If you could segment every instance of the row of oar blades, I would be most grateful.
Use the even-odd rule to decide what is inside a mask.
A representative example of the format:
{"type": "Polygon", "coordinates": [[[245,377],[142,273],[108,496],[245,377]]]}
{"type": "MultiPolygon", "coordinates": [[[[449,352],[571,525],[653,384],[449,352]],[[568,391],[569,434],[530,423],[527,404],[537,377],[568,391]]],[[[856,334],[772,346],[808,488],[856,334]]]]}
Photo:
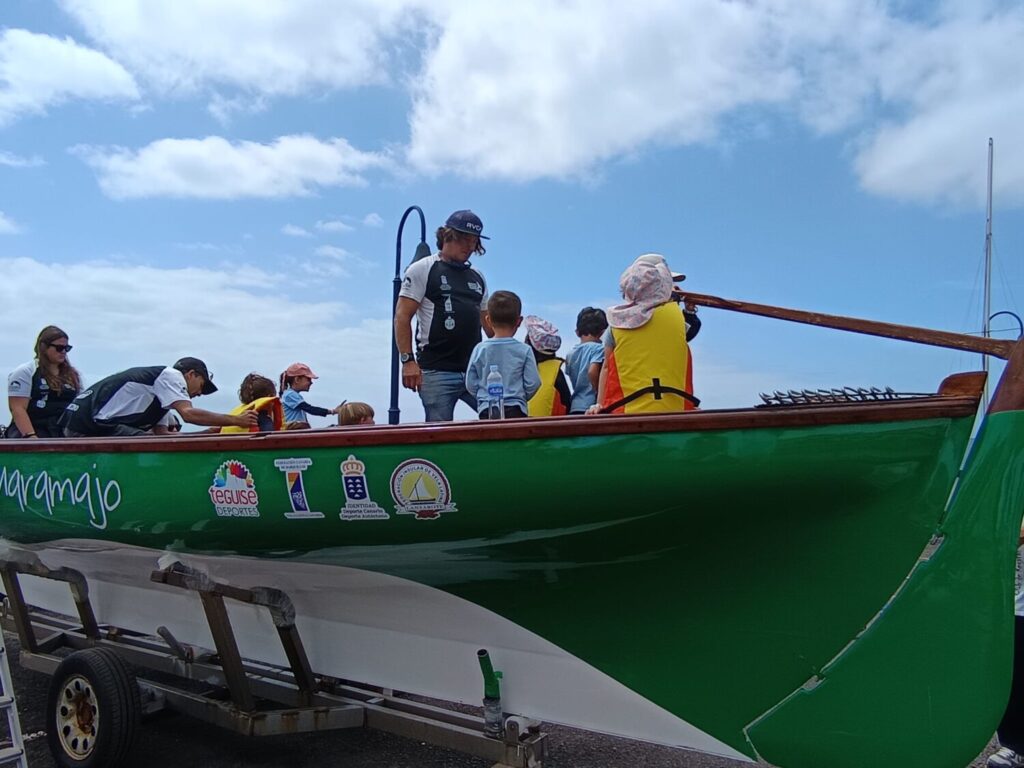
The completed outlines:
{"type": "Polygon", "coordinates": [[[888,386],[883,389],[877,387],[863,388],[845,386],[840,388],[793,390],[783,391],[777,390],[772,393],[759,393],[763,402],[757,407],[846,403],[851,402],[871,402],[900,400],[930,396],[922,393],[898,393],[888,386]]]}

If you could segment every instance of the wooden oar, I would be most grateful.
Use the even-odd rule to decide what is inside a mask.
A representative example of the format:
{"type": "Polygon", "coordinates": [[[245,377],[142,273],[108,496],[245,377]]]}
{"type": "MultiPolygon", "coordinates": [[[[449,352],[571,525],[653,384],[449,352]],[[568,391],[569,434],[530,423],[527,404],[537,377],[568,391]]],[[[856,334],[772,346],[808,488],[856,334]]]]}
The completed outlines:
{"type": "Polygon", "coordinates": [[[987,354],[1004,359],[1008,358],[1016,342],[894,324],[792,309],[726,299],[704,294],[693,293],[675,287],[674,297],[697,305],[775,318],[795,322],[937,346],[987,354]]]}

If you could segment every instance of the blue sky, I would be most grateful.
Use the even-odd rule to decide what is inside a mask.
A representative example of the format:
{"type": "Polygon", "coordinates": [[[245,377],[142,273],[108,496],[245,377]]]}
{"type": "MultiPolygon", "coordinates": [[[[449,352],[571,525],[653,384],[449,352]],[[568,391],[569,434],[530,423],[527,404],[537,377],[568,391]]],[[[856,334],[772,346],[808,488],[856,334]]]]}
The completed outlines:
{"type": "MultiPolygon", "coordinates": [[[[307,399],[327,407],[347,398],[369,401],[385,422],[389,396],[390,308],[397,222],[408,205],[419,204],[428,216],[428,237],[452,210],[470,207],[484,220],[489,252],[477,261],[490,286],[519,292],[525,309],[559,325],[567,353],[578,308],[616,303],[618,275],[640,252],[661,251],[694,291],[745,300],[966,332],[980,330],[987,140],[995,138],[995,309],[1021,312],[1024,293],[1024,56],[1024,9],[1017,3],[803,2],[639,2],[626,18],[612,2],[242,2],[238,0],[6,0],[0,14],[0,359],[8,371],[29,358],[38,329],[53,322],[71,333],[72,360],[89,382],[132,365],[168,364],[184,354],[205,358],[223,391],[199,404],[227,411],[242,376],[252,369],[273,377],[292,361],[307,362],[321,375],[307,399]]],[[[978,357],[707,310],[694,351],[696,392],[708,407],[750,406],[761,390],[852,385],[932,392],[947,373],[979,367],[978,357]]],[[[403,421],[422,418],[417,399],[403,396],[403,421]]],[[[403,263],[409,262],[419,231],[407,225],[403,263]]]]}

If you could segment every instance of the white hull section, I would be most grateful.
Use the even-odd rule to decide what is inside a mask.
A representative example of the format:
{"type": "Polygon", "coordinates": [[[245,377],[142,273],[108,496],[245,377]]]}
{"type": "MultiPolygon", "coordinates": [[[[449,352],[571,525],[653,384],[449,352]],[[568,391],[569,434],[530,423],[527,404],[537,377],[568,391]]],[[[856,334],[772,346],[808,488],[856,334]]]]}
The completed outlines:
{"type": "MultiPolygon", "coordinates": [[[[564,650],[490,611],[439,590],[399,578],[364,570],[278,559],[270,560],[223,556],[182,555],[91,540],[64,540],[34,547],[3,542],[0,555],[14,560],[18,551],[33,552],[48,568],[69,567],[81,572],[89,582],[91,600],[98,622],[150,634],[165,625],[180,642],[207,648],[214,646],[197,593],[150,582],[150,573],[174,558],[219,580],[240,587],[273,587],[286,592],[297,613],[296,623],[313,669],[318,673],[455,702],[481,705],[483,686],[476,650],[487,648],[495,668],[503,673],[501,690],[504,711],[594,731],[710,753],[742,761],[749,758],[647,700],[564,650]]],[[[242,657],[283,665],[288,664],[267,610],[226,600],[242,657]]],[[[28,576],[20,577],[26,600],[32,605],[72,616],[77,615],[67,584],[28,576]]]]}

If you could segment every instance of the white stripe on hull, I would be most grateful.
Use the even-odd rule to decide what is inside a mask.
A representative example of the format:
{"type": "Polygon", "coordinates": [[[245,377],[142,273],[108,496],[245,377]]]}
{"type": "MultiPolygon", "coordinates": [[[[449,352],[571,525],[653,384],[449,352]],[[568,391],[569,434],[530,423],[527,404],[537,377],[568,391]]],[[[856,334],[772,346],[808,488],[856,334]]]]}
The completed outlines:
{"type": "MultiPolygon", "coordinates": [[[[216,579],[241,587],[274,587],[287,593],[296,608],[298,628],[313,668],[318,673],[461,703],[481,705],[483,685],[476,652],[483,647],[489,651],[495,668],[504,672],[501,688],[505,711],[594,731],[702,751],[738,760],[749,758],[656,705],[557,646],[486,609],[439,590],[399,578],[363,570],[285,560],[187,555],[174,557],[216,579]]],[[[9,545],[16,550],[33,550],[48,567],[66,566],[84,573],[89,583],[91,600],[99,622],[151,634],[161,625],[168,627],[180,642],[210,648],[214,647],[197,594],[151,582],[149,576],[165,552],[91,540],[65,540],[37,546],[9,545]]],[[[228,600],[228,608],[242,656],[285,666],[287,662],[267,610],[228,600]]],[[[61,583],[22,575],[25,598],[31,604],[65,614],[77,615],[68,587],[61,583]]]]}

